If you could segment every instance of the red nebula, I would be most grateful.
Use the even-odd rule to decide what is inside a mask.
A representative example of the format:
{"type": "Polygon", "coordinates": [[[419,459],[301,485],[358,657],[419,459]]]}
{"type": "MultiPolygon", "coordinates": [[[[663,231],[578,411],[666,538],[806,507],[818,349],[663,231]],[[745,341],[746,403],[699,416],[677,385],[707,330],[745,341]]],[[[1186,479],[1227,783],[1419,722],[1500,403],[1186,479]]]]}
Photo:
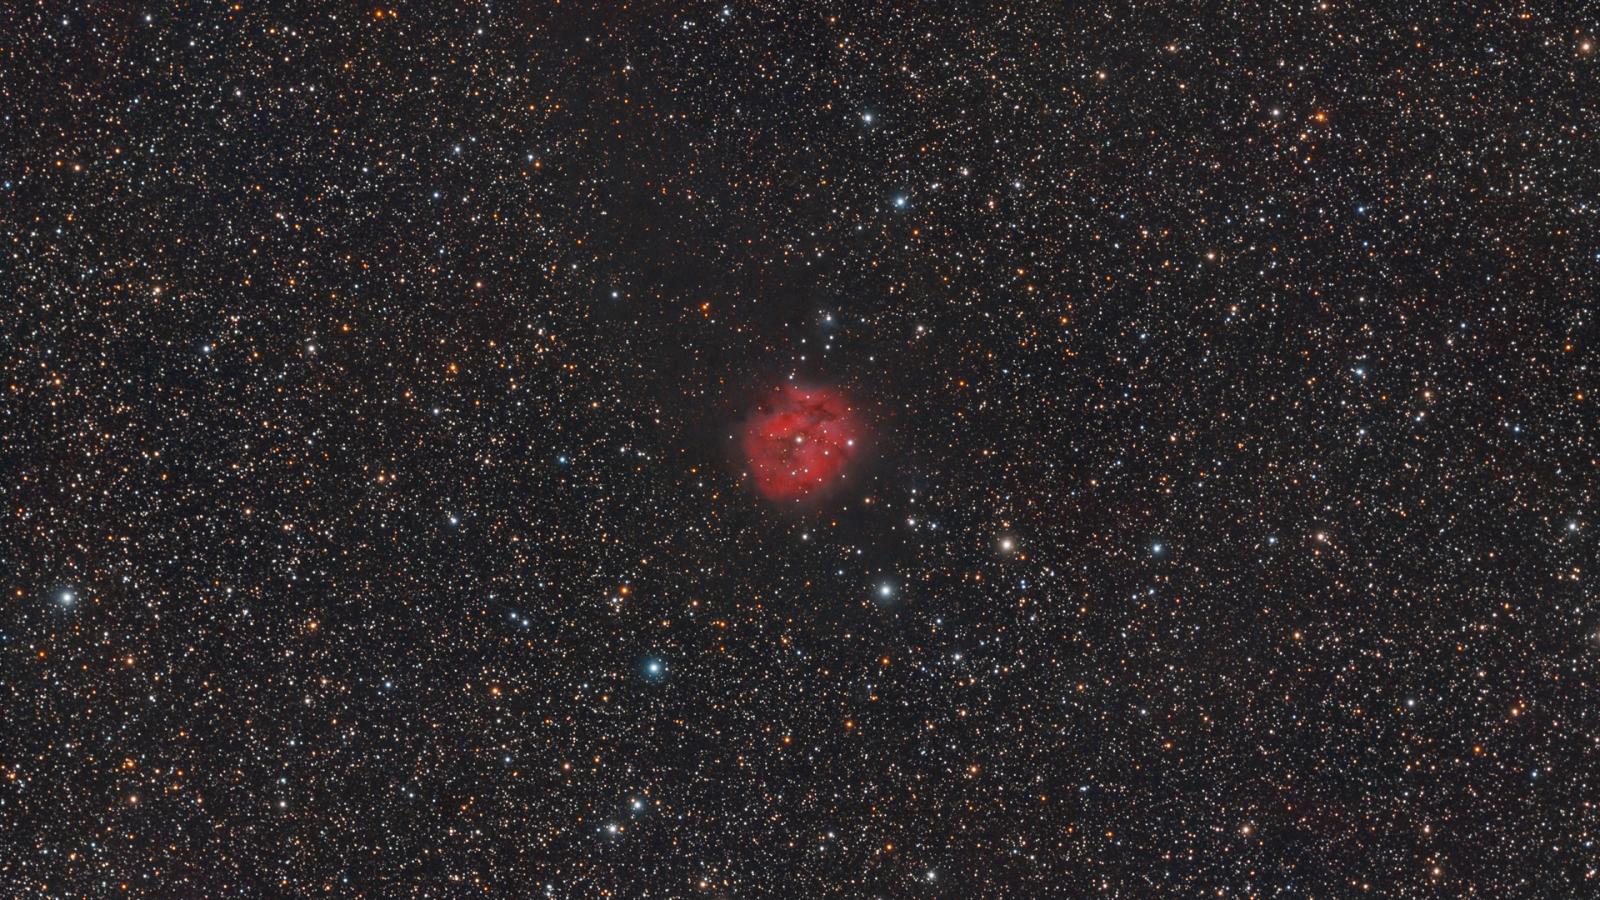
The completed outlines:
{"type": "Polygon", "coordinates": [[[863,441],[859,416],[839,392],[828,388],[804,388],[786,384],[746,422],[742,447],[757,490],[767,499],[777,501],[800,500],[814,496],[832,486],[859,455],[863,441]]]}

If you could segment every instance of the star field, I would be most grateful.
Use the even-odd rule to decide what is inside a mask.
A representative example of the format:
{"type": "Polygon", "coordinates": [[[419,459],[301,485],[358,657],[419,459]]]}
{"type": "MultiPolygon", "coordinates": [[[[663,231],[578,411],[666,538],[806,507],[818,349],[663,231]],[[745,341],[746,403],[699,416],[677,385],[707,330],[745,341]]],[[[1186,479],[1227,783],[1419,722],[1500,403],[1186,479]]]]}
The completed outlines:
{"type": "Polygon", "coordinates": [[[1592,4],[1431,5],[1403,12],[1340,2],[1096,5],[522,4],[25,4],[0,38],[0,470],[6,474],[0,558],[0,895],[54,897],[1600,897],[1600,606],[1594,593],[1600,484],[1595,355],[1600,271],[1600,15],[1592,4]],[[782,395],[826,398],[778,420],[753,471],[747,422],[782,395]]]}

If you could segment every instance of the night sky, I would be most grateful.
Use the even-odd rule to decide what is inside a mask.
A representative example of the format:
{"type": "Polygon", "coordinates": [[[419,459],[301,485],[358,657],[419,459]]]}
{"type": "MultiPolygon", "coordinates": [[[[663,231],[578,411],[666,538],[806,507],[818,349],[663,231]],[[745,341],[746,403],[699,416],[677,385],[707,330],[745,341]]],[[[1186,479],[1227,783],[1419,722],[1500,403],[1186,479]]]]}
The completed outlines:
{"type": "Polygon", "coordinates": [[[1373,3],[911,5],[490,3],[25,3],[8,14],[0,44],[0,513],[0,896],[212,897],[1600,897],[1600,428],[1596,419],[1600,251],[1600,10],[1584,3],[1445,5],[1390,16],[1373,3]]]}

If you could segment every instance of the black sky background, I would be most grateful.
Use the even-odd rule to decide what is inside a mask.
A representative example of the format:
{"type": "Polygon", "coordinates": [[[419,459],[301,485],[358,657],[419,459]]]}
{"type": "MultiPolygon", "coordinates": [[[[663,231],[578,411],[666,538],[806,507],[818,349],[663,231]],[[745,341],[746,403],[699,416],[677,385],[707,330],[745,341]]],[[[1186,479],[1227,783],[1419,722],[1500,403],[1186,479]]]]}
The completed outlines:
{"type": "Polygon", "coordinates": [[[413,4],[375,7],[100,3],[19,7],[0,52],[4,335],[0,645],[0,882],[9,896],[297,896],[1588,896],[1596,879],[1595,338],[1595,9],[1435,5],[1396,15],[1350,4],[906,6],[413,4]],[[732,437],[755,405],[789,379],[843,390],[871,423],[872,456],[835,495],[802,510],[778,509],[751,491],[732,437]]]}

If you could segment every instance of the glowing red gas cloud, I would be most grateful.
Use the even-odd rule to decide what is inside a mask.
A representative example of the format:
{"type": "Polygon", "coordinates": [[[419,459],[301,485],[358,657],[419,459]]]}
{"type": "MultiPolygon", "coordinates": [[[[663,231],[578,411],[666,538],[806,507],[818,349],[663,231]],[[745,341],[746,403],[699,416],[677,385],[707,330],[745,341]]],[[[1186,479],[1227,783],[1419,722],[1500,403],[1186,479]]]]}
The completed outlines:
{"type": "Polygon", "coordinates": [[[772,501],[797,501],[817,496],[837,484],[863,449],[864,433],[858,413],[838,390],[825,387],[803,387],[787,384],[779,387],[746,423],[742,443],[748,469],[760,494],[772,501]]]}

